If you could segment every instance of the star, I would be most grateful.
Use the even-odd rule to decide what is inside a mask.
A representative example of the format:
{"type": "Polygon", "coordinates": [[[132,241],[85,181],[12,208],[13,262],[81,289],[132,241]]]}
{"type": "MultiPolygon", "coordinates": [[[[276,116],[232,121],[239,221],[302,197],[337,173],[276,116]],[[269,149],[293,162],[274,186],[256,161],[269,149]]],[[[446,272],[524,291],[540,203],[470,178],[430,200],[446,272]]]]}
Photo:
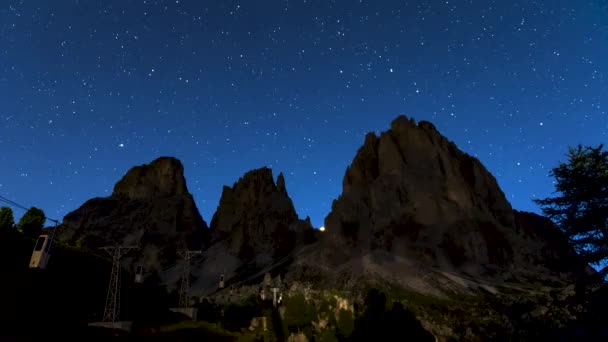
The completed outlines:
{"type": "Polygon", "coordinates": [[[341,194],[342,179],[368,131],[383,132],[398,114],[432,122],[443,135],[490,170],[515,208],[539,213],[529,194],[544,198],[555,190],[547,173],[567,152],[567,146],[607,140],[606,110],[601,103],[608,91],[608,61],[597,43],[604,41],[603,18],[592,1],[570,1],[566,12],[554,1],[518,2],[518,15],[496,15],[513,12],[512,2],[496,1],[491,8],[483,1],[468,2],[465,10],[452,1],[420,6],[411,2],[330,1],[310,2],[261,2],[254,8],[242,2],[227,6],[224,1],[173,2],[139,1],[120,8],[99,1],[86,6],[61,1],[48,8],[32,2],[12,2],[1,15],[4,30],[0,38],[0,86],[2,94],[0,113],[0,172],[4,192],[18,194],[23,202],[40,205],[44,209],[64,216],[93,194],[102,196],[120,171],[163,155],[176,156],[182,161],[189,188],[205,220],[212,218],[224,184],[231,185],[251,168],[272,165],[284,173],[293,202],[319,227],[331,209],[331,202],[341,194]],[[36,196],[49,182],[53,178],[53,187],[67,189],[54,196],[36,196]],[[517,174],[508,168],[527,166],[525,174],[517,174]],[[77,9],[78,21],[64,14],[77,9]],[[27,185],[20,174],[30,169],[27,185]],[[48,151],[70,151],[69,156],[48,151]],[[348,19],[336,14],[348,13],[348,19]]]}

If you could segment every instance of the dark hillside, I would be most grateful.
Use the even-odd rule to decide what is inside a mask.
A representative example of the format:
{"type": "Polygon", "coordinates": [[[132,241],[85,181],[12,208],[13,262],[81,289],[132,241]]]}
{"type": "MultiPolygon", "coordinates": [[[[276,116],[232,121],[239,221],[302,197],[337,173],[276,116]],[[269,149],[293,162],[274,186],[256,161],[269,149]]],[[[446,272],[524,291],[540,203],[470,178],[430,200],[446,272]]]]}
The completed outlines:
{"type": "Polygon", "coordinates": [[[57,335],[76,334],[75,327],[86,327],[88,322],[101,319],[106,293],[110,263],[108,259],[62,244],[54,244],[47,270],[29,269],[28,265],[35,240],[13,231],[0,232],[0,266],[2,270],[0,286],[3,296],[2,305],[0,309],[0,341],[13,336],[57,335]]]}

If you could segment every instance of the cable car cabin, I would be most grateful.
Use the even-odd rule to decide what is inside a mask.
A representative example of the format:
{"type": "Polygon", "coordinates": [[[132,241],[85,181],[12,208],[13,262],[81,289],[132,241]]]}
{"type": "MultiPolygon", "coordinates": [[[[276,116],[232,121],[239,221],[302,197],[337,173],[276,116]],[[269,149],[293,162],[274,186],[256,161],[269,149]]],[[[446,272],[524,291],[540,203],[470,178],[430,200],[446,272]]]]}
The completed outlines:
{"type": "Polygon", "coordinates": [[[224,274],[220,275],[219,286],[220,289],[223,289],[225,285],[224,280],[224,275],[222,275],[224,274]]]}
{"type": "Polygon", "coordinates": [[[142,265],[138,265],[136,269],[135,279],[134,281],[139,284],[143,283],[143,280],[144,270],[142,265]]]}
{"type": "Polygon", "coordinates": [[[31,258],[29,267],[32,268],[45,269],[47,265],[48,261],[50,257],[49,248],[50,250],[51,240],[49,235],[44,234],[39,236],[38,241],[37,239],[31,258]]]}

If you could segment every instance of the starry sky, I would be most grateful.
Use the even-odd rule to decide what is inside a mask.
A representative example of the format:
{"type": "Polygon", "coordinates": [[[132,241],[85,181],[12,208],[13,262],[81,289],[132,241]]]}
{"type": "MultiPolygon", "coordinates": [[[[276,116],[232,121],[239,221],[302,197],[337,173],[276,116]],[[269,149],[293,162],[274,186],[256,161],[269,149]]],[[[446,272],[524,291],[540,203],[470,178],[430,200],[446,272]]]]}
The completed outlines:
{"type": "MultiPolygon", "coordinates": [[[[566,156],[567,146],[608,144],[608,0],[508,0],[393,1],[389,0],[263,0],[255,1],[51,0],[5,1],[0,2],[0,195],[24,205],[41,207],[49,217],[60,219],[90,198],[110,195],[114,185],[129,168],[165,155],[178,157],[184,164],[187,183],[205,220],[209,222],[218,204],[223,185],[231,185],[246,171],[266,165],[285,174],[287,188],[301,217],[310,216],[314,226],[321,226],[334,198],[340,194],[343,174],[369,131],[384,131],[398,114],[429,121],[464,151],[479,158],[495,177],[515,209],[540,212],[531,199],[550,196],[554,188],[547,172],[566,156]]],[[[24,213],[15,208],[17,218],[24,213]]]]}

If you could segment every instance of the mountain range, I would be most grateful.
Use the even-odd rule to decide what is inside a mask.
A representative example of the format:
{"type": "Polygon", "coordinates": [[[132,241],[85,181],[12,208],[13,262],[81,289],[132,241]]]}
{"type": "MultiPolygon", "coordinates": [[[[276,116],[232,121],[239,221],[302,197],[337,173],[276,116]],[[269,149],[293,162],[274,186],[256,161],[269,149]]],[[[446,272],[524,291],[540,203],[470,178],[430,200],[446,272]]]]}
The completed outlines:
{"type": "Polygon", "coordinates": [[[313,228],[309,219],[299,217],[288,194],[283,173],[275,178],[271,169],[264,167],[247,172],[231,186],[224,186],[219,205],[209,224],[202,218],[187,187],[181,162],[173,157],[161,157],[145,165],[133,167],[116,185],[111,196],[91,199],[65,217],[58,230],[58,239],[94,250],[107,245],[138,246],[137,250],[124,257],[124,267],[133,271],[142,264],[148,275],[155,274],[170,288],[178,288],[183,262],[177,253],[186,249],[202,251],[201,255],[191,261],[191,296],[223,302],[237,301],[257,293],[265,278],[272,277],[287,296],[303,291],[311,301],[329,291],[336,291],[349,305],[362,302],[364,293],[371,288],[380,289],[408,306],[426,329],[439,340],[454,338],[474,339],[502,332],[512,336],[534,322],[542,321],[555,328],[567,326],[585,311],[580,299],[582,285],[595,271],[582,261],[553,222],[536,214],[514,210],[495,179],[479,160],[461,151],[429,122],[398,116],[388,130],[378,135],[369,132],[344,175],[342,193],[333,203],[323,232],[313,228]],[[220,275],[225,279],[225,288],[219,286],[220,275]]]}

